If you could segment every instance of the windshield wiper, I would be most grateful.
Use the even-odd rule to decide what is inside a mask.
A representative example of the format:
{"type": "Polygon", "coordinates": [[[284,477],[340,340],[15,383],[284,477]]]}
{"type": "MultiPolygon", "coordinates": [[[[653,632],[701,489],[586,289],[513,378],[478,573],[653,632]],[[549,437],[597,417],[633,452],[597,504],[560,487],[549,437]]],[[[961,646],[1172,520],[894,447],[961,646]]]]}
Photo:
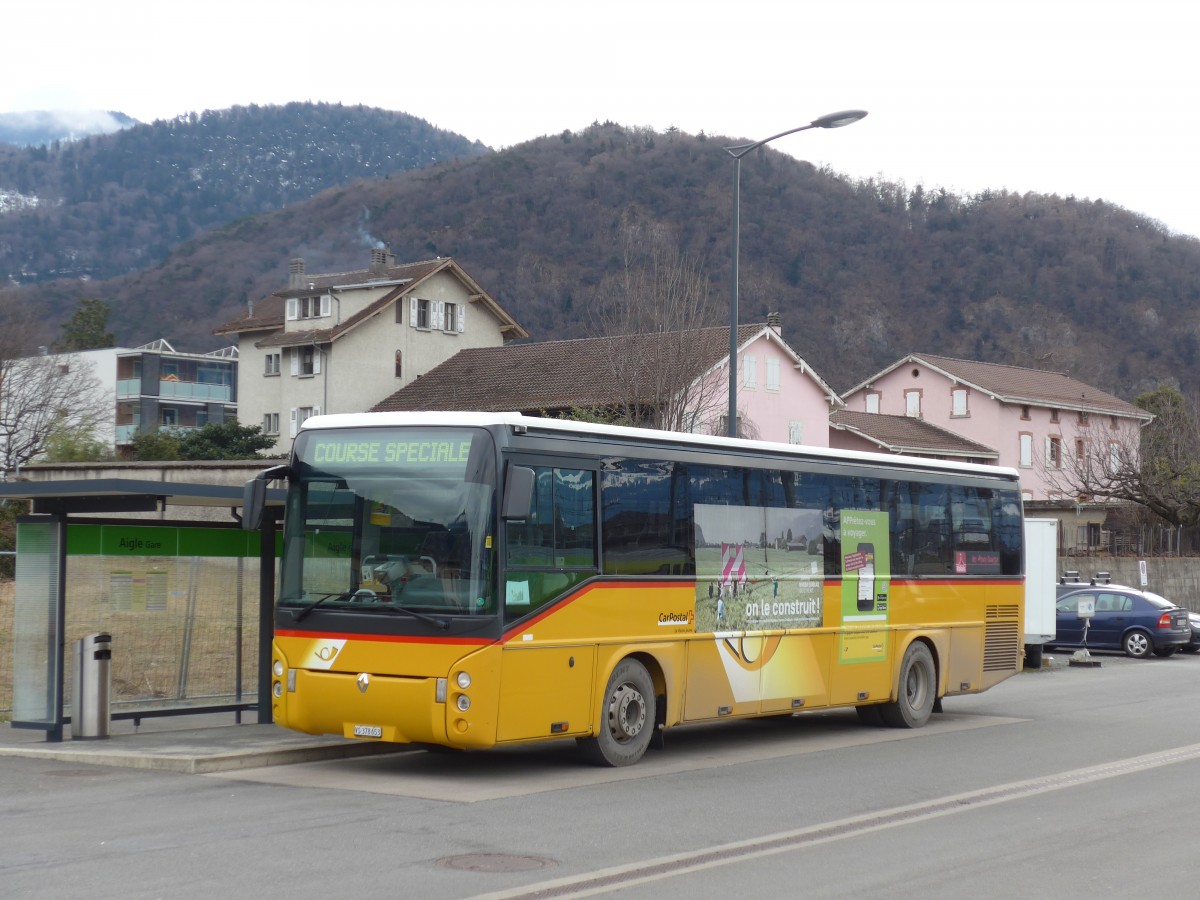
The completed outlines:
{"type": "Polygon", "coordinates": [[[305,618],[320,605],[331,598],[344,599],[353,596],[347,592],[341,593],[331,593],[323,595],[313,602],[299,610],[293,613],[293,621],[297,622],[301,621],[305,618]]]}
{"type": "Polygon", "coordinates": [[[369,607],[372,611],[376,610],[385,612],[395,615],[406,615],[431,624],[439,628],[444,631],[448,629],[449,625],[448,621],[437,617],[408,608],[395,606],[386,604],[369,607]]]}

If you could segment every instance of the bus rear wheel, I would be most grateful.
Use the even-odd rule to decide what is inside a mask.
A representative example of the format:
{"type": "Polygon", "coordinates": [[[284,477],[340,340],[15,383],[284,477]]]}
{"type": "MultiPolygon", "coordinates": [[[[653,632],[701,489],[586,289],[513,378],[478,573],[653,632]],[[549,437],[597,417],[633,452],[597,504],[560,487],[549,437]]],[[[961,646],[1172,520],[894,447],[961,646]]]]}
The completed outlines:
{"type": "Polygon", "coordinates": [[[616,666],[605,689],[599,734],[592,738],[580,739],[579,746],[585,759],[594,764],[614,767],[630,765],[637,762],[645,753],[652,737],[656,721],[656,698],[652,679],[644,666],[634,659],[626,658],[616,666]]]}
{"type": "Polygon", "coordinates": [[[936,698],[936,670],[932,655],[927,645],[916,640],[906,650],[900,670],[897,700],[879,706],[881,717],[888,726],[899,728],[915,728],[923,726],[929,720],[936,698]]]}

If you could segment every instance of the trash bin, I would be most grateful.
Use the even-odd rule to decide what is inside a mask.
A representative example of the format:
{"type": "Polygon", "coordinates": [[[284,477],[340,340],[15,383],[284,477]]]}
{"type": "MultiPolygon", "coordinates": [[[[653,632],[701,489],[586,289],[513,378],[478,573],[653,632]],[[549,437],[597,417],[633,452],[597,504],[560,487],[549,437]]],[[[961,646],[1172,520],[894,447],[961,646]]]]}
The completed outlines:
{"type": "Polygon", "coordinates": [[[79,639],[75,644],[71,728],[72,739],[103,739],[109,737],[111,713],[111,635],[106,633],[94,633],[79,639]]]}

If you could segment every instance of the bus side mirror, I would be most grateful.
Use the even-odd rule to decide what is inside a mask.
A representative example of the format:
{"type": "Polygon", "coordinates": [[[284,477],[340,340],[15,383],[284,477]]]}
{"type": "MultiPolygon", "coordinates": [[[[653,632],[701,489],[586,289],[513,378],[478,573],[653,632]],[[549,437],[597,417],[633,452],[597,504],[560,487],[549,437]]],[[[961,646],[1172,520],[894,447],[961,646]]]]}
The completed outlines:
{"type": "Polygon", "coordinates": [[[287,477],[290,471],[287,466],[275,466],[260,473],[254,478],[246,482],[243,489],[242,530],[255,531],[260,529],[267,496],[268,482],[281,478],[287,477]]]}
{"type": "Polygon", "coordinates": [[[507,520],[523,520],[528,518],[531,512],[535,474],[533,469],[526,466],[510,465],[505,490],[502,507],[502,519],[507,520]]]}

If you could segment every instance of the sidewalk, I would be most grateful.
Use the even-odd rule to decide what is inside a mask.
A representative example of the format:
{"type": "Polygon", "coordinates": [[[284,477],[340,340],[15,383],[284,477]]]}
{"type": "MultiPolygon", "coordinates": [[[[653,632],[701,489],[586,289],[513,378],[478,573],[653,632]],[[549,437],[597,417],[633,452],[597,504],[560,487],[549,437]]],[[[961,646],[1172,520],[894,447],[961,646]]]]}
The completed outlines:
{"type": "Polygon", "coordinates": [[[257,724],[254,713],[243,713],[243,724],[236,724],[233,712],[179,717],[143,719],[136,731],[130,720],[113,720],[108,739],[70,740],[68,726],[63,742],[46,742],[44,731],[14,728],[7,722],[0,723],[0,759],[13,756],[84,764],[147,769],[196,774],[404,751],[404,747],[393,744],[350,740],[334,736],[311,736],[269,725],[257,724]]]}

